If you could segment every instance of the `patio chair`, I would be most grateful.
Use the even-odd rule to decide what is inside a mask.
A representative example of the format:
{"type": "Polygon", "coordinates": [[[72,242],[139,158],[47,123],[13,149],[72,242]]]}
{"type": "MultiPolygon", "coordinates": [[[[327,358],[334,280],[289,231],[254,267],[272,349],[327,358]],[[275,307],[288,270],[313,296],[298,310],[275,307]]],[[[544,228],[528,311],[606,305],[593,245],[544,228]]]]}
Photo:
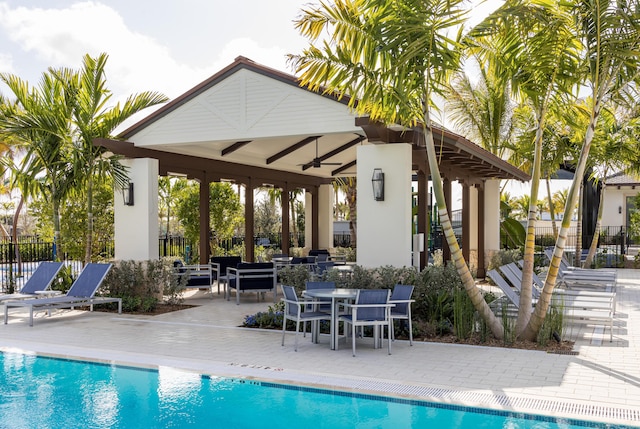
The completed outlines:
{"type": "MultiPolygon", "coordinates": [[[[389,303],[391,291],[387,289],[364,289],[357,292],[355,303],[342,303],[341,306],[351,310],[351,314],[343,314],[338,318],[346,324],[351,325],[352,345],[352,351],[354,358],[356,355],[356,327],[373,326],[374,347],[376,347],[380,338],[383,338],[384,330],[386,325],[388,336],[387,340],[388,348],[388,354],[391,355],[391,346],[390,333],[392,329],[390,311],[394,304],[389,303]],[[382,330],[378,336],[378,329],[382,330]]],[[[339,345],[336,342],[336,351],[339,345]]]]}
{"type": "MultiPolygon", "coordinates": [[[[327,289],[335,289],[336,287],[335,282],[325,281],[306,281],[305,286],[306,290],[327,289]]],[[[322,304],[316,304],[316,310],[323,311],[329,313],[331,312],[331,299],[320,299],[322,298],[314,300],[315,303],[322,302],[322,304]]],[[[310,305],[307,306],[310,307],[310,305]]]]}
{"type": "Polygon", "coordinates": [[[389,302],[395,304],[395,306],[391,308],[390,312],[391,324],[391,339],[395,341],[395,336],[393,322],[395,320],[408,320],[409,338],[410,346],[412,346],[413,341],[411,311],[411,303],[416,302],[411,297],[414,289],[414,285],[408,285],[396,284],[392,290],[391,297],[389,302]]]}
{"type": "Polygon", "coordinates": [[[107,303],[118,303],[118,312],[121,313],[122,303],[121,298],[105,297],[94,297],[95,294],[112,266],[112,264],[108,264],[88,263],[78,277],[73,283],[66,295],[57,297],[45,298],[38,298],[29,300],[17,301],[8,301],[5,303],[4,324],[8,324],[8,312],[9,308],[20,307],[25,307],[29,309],[29,326],[33,326],[33,314],[34,310],[68,309],[72,309],[76,307],[87,306],[93,311],[93,305],[107,303]]]}
{"type": "Polygon", "coordinates": [[[0,301],[23,299],[36,298],[40,292],[47,291],[63,266],[63,262],[41,262],[23,286],[19,293],[8,294],[0,295],[0,301]]]}
{"type": "Polygon", "coordinates": [[[221,283],[225,285],[228,279],[227,274],[227,267],[235,267],[242,262],[241,256],[215,256],[210,258],[211,267],[213,280],[216,281],[218,289],[218,294],[220,294],[221,283]]]}
{"type": "Polygon", "coordinates": [[[249,292],[256,292],[259,300],[261,293],[264,297],[264,293],[269,292],[273,293],[274,302],[276,302],[277,291],[276,287],[277,281],[277,270],[273,263],[241,263],[234,267],[227,267],[227,281],[225,291],[226,300],[229,301],[231,289],[235,289],[236,293],[236,304],[240,305],[240,293],[249,292]]]}
{"type": "Polygon", "coordinates": [[[296,322],[295,335],[295,345],[294,349],[297,353],[298,345],[298,334],[301,321],[303,324],[303,335],[305,332],[305,326],[307,321],[311,322],[315,322],[323,320],[331,320],[331,315],[325,312],[319,311],[308,310],[308,306],[304,305],[306,301],[300,302],[292,286],[281,285],[283,296],[282,300],[285,304],[285,307],[283,315],[283,327],[282,346],[284,346],[287,320],[291,320],[296,322]]]}
{"type": "Polygon", "coordinates": [[[332,261],[322,261],[316,263],[313,277],[317,279],[322,279],[324,275],[328,270],[332,269],[335,265],[336,264],[332,261]]]}

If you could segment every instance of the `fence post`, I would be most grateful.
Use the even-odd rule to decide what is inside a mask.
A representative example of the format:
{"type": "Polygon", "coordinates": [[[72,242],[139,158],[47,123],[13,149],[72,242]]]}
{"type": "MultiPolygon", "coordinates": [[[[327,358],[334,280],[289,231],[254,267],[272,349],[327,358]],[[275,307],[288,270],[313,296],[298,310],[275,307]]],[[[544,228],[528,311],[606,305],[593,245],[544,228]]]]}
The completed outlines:
{"type": "Polygon", "coordinates": [[[620,229],[620,244],[621,248],[620,253],[621,255],[625,255],[625,241],[624,226],[621,226],[620,229]]]}

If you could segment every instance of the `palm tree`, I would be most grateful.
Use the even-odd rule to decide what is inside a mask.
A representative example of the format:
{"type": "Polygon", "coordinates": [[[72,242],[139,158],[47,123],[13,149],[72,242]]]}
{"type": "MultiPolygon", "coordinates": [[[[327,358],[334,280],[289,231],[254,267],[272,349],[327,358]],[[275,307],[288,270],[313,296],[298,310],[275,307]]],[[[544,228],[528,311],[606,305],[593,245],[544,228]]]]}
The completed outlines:
{"type": "Polygon", "coordinates": [[[186,179],[166,176],[159,177],[159,202],[166,212],[166,223],[165,234],[167,237],[171,234],[170,229],[170,223],[172,212],[172,210],[175,206],[177,198],[181,191],[187,187],[188,183],[186,179]]]}
{"type": "Polygon", "coordinates": [[[535,134],[532,147],[532,173],[527,228],[527,237],[525,242],[522,287],[515,335],[520,335],[528,324],[531,315],[532,299],[532,287],[535,246],[535,226],[537,214],[537,201],[542,169],[544,134],[549,111],[570,93],[577,79],[579,43],[575,36],[573,21],[568,9],[559,1],[514,1],[507,2],[471,31],[470,38],[482,60],[495,63],[500,71],[510,78],[513,89],[522,100],[531,106],[535,119],[535,134]]]}
{"type": "Polygon", "coordinates": [[[39,194],[43,195],[52,205],[54,231],[53,250],[53,259],[57,260],[57,247],[60,237],[60,208],[61,204],[77,183],[77,175],[72,166],[71,155],[71,130],[72,102],[61,81],[50,71],[43,73],[38,87],[32,87],[25,81],[14,75],[8,74],[0,74],[0,78],[13,93],[16,102],[4,104],[3,113],[0,117],[0,131],[3,136],[9,136],[15,142],[20,144],[24,151],[22,158],[16,161],[3,157],[3,161],[12,173],[12,186],[20,189],[23,199],[39,194]]]}
{"type": "Polygon", "coordinates": [[[491,67],[493,64],[485,62],[479,65],[478,82],[474,84],[466,73],[455,73],[451,85],[447,86],[446,105],[450,117],[457,129],[465,130],[469,133],[468,137],[498,157],[504,158],[510,142],[519,131],[519,127],[524,125],[518,120],[519,116],[515,112],[515,105],[510,96],[510,89],[508,81],[499,78],[496,73],[491,67]]]}
{"type": "Polygon", "coordinates": [[[90,262],[93,237],[93,199],[94,181],[101,180],[107,175],[113,176],[116,187],[121,187],[127,182],[127,173],[116,157],[103,157],[107,149],[93,144],[96,138],[112,138],[111,133],[126,120],[138,112],[149,107],[167,101],[167,96],[154,92],[146,92],[129,96],[123,104],[118,103],[111,107],[107,106],[113,94],[106,87],[106,76],[105,69],[108,56],[103,52],[96,59],[86,54],[83,58],[83,66],[79,72],[67,69],[57,70],[56,75],[72,98],[72,120],[75,146],[74,169],[80,176],[86,187],[87,203],[87,232],[85,252],[85,263],[90,262]]]}
{"type": "Polygon", "coordinates": [[[474,306],[496,337],[503,338],[504,332],[502,324],[493,314],[476,285],[456,239],[446,206],[431,125],[431,112],[432,94],[442,92],[447,76],[453,71],[459,70],[459,43],[448,35],[465,21],[466,12],[460,0],[435,0],[427,2],[419,0],[402,0],[391,2],[384,0],[340,0],[305,9],[296,23],[297,29],[312,42],[319,41],[325,32],[332,38],[319,48],[312,44],[300,54],[289,57],[300,77],[301,84],[313,90],[323,89],[326,93],[351,96],[349,103],[359,114],[367,114],[373,121],[421,128],[440,219],[457,271],[474,306]]]}
{"type": "Polygon", "coordinates": [[[578,181],[582,182],[587,165],[587,160],[602,108],[604,102],[621,94],[630,83],[637,81],[639,61],[637,53],[640,48],[640,11],[636,0],[591,0],[589,1],[578,1],[573,4],[572,12],[575,17],[584,49],[584,66],[587,72],[586,82],[591,90],[592,105],[590,111],[590,120],[587,128],[578,160],[573,184],[570,188],[565,213],[559,233],[550,267],[541,296],[528,325],[523,334],[523,338],[535,338],[541,327],[549,307],[568,233],[571,208],[575,206],[578,196],[578,181]]]}

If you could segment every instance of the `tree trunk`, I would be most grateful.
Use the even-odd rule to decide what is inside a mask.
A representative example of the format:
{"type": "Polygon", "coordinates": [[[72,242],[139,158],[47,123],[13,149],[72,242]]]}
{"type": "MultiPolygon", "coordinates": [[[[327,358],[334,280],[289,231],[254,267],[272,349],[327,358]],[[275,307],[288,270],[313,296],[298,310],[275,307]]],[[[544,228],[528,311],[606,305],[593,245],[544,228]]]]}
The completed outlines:
{"type": "Polygon", "coordinates": [[[582,230],[583,208],[583,180],[581,180],[579,189],[578,206],[577,220],[576,229],[576,239],[574,259],[574,267],[581,267],[582,265],[581,261],[582,247],[582,230]]]}
{"type": "Polygon", "coordinates": [[[14,244],[15,258],[17,265],[18,271],[18,275],[22,275],[22,264],[20,248],[18,241],[17,231],[17,227],[19,219],[19,215],[23,206],[24,202],[23,196],[21,196],[17,207],[14,214],[13,221],[12,236],[12,240],[14,244]]]}
{"type": "Polygon", "coordinates": [[[350,243],[352,248],[357,248],[357,197],[356,184],[352,183],[347,189],[346,199],[348,204],[349,214],[350,243]]]}
{"type": "Polygon", "coordinates": [[[454,232],[448,213],[445,198],[442,178],[439,171],[438,160],[431,128],[430,118],[428,108],[428,102],[425,102],[423,111],[424,119],[423,131],[425,139],[425,144],[432,181],[434,194],[436,198],[437,207],[444,235],[449,246],[452,260],[461,279],[465,289],[472,303],[495,337],[499,339],[504,338],[504,328],[500,320],[495,316],[485,300],[480,290],[476,285],[456,239],[454,232]]]}
{"type": "Polygon", "coordinates": [[[546,316],[550,304],[553,291],[555,287],[561,259],[564,252],[574,206],[577,203],[579,186],[578,179],[581,183],[585,173],[588,156],[593,138],[600,110],[600,101],[597,99],[592,112],[591,120],[585,136],[585,139],[577,165],[573,182],[568,194],[561,226],[556,243],[553,256],[551,260],[544,286],[528,325],[522,335],[523,339],[532,341],[536,339],[546,316]]]}
{"type": "Polygon", "coordinates": [[[555,209],[553,201],[553,197],[551,192],[550,183],[550,178],[548,175],[546,178],[547,195],[548,199],[549,210],[554,238],[556,238],[558,233],[555,213],[555,209]]]}

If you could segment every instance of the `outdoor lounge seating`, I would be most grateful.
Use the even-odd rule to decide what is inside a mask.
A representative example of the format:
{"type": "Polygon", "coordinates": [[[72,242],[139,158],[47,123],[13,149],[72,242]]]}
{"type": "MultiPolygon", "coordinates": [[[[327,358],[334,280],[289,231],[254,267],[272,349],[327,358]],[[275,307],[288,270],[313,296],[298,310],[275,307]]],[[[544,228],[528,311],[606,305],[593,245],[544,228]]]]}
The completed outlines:
{"type": "MultiPolygon", "coordinates": [[[[563,317],[576,323],[594,323],[594,321],[604,322],[609,326],[610,336],[610,341],[612,341],[612,336],[614,309],[614,302],[613,297],[594,300],[586,298],[558,294],[552,297],[552,306],[563,309],[563,317]]],[[[518,309],[519,307],[519,295],[501,275],[497,270],[490,270],[487,274],[490,279],[500,288],[511,305],[518,309]]],[[[494,307],[493,310],[497,312],[503,310],[494,307]]],[[[538,299],[533,298],[534,307],[538,299]]]]}
{"type": "MultiPolygon", "coordinates": [[[[374,340],[374,347],[378,347],[378,342],[383,336],[386,325],[388,336],[387,342],[388,346],[388,354],[391,355],[391,338],[390,340],[392,326],[390,312],[394,304],[389,303],[391,291],[387,289],[365,289],[357,291],[355,303],[341,303],[340,306],[345,308],[351,310],[350,314],[342,314],[339,319],[347,324],[351,325],[352,347],[352,351],[354,358],[356,355],[356,327],[372,326],[374,330],[373,336],[374,340]],[[383,331],[378,333],[379,328],[383,331]]],[[[336,341],[336,349],[339,347],[336,341]]]]}
{"type": "Polygon", "coordinates": [[[211,290],[213,282],[213,278],[211,266],[210,264],[204,264],[184,265],[180,260],[174,261],[174,268],[178,276],[188,276],[184,285],[187,288],[206,288],[211,290]]]}
{"type": "Polygon", "coordinates": [[[282,346],[284,346],[287,320],[291,320],[296,322],[295,335],[295,347],[294,349],[297,353],[298,343],[298,333],[300,329],[300,323],[303,322],[303,334],[305,331],[305,326],[307,321],[314,322],[325,320],[330,321],[332,316],[328,313],[311,309],[305,304],[307,300],[300,301],[295,292],[294,288],[290,286],[282,285],[283,296],[282,300],[285,304],[285,307],[283,315],[283,327],[282,346]]]}
{"type": "Polygon", "coordinates": [[[229,300],[231,289],[235,289],[236,293],[236,302],[239,306],[240,300],[240,293],[249,292],[257,292],[259,298],[261,293],[272,292],[275,303],[277,293],[276,289],[277,279],[277,271],[273,263],[241,263],[234,267],[227,267],[227,281],[225,291],[226,300],[229,300]]]}
{"type": "Polygon", "coordinates": [[[41,262],[23,286],[19,293],[8,294],[0,295],[0,301],[36,298],[43,292],[48,289],[58,274],[63,265],[63,262],[41,262]]]}
{"type": "Polygon", "coordinates": [[[8,301],[5,303],[4,324],[8,324],[8,312],[10,308],[23,307],[29,309],[29,325],[33,327],[33,314],[34,310],[70,309],[77,307],[89,306],[92,312],[94,304],[114,303],[118,302],[118,312],[121,313],[122,306],[122,302],[121,298],[104,297],[94,297],[94,296],[112,265],[106,264],[88,263],[78,277],[73,283],[66,295],[57,297],[45,298],[37,298],[28,300],[8,301]]]}
{"type": "Polygon", "coordinates": [[[227,267],[235,267],[242,262],[241,256],[215,256],[210,258],[211,267],[212,273],[212,278],[216,281],[218,289],[218,294],[220,294],[221,283],[224,284],[227,280],[227,267]]]}

